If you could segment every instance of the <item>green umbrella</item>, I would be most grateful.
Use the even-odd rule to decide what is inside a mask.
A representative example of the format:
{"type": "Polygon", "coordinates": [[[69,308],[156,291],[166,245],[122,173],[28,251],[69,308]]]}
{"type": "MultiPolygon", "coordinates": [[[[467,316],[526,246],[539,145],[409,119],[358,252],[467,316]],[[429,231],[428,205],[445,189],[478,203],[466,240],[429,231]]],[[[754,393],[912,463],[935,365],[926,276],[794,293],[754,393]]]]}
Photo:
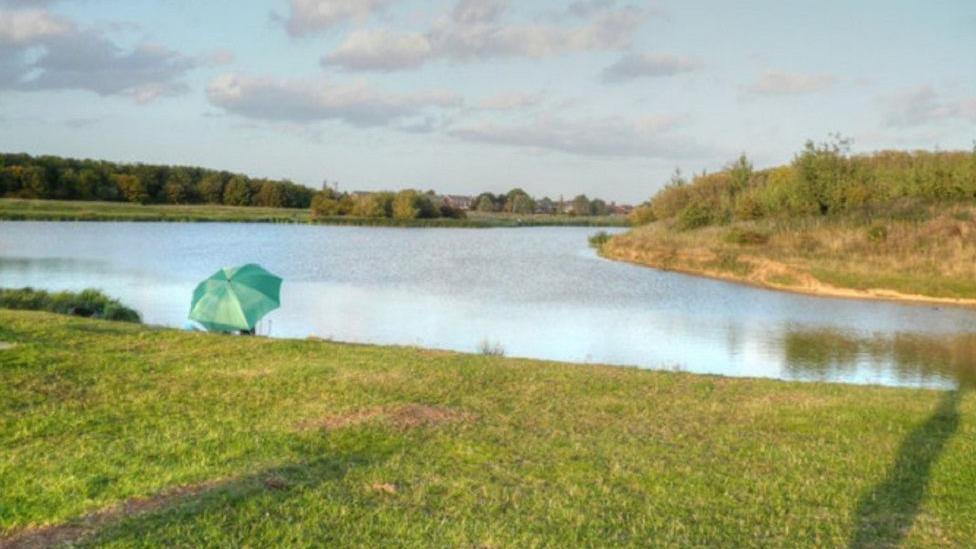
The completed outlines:
{"type": "Polygon", "coordinates": [[[282,279],[256,264],[247,264],[242,266],[221,269],[199,284],[194,291],[190,311],[189,318],[198,322],[209,330],[218,331],[252,330],[261,317],[280,306],[279,293],[282,279]]]}

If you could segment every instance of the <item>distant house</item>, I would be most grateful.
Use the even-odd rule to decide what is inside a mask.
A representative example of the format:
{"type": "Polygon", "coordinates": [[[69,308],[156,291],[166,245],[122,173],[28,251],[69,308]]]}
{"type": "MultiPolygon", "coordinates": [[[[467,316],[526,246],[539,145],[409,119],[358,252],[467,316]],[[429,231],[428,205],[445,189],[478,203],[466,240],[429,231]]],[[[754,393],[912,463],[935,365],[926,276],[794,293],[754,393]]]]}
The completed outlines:
{"type": "Polygon", "coordinates": [[[473,207],[474,197],[461,195],[444,195],[440,197],[443,202],[444,203],[454,208],[462,210],[469,210],[473,207]]]}
{"type": "Polygon", "coordinates": [[[535,212],[542,214],[552,214],[556,213],[557,208],[557,204],[548,198],[543,198],[536,201],[535,206],[535,212]]]}
{"type": "Polygon", "coordinates": [[[612,201],[608,208],[609,213],[615,215],[627,215],[633,210],[633,206],[625,204],[617,204],[612,201]]]}

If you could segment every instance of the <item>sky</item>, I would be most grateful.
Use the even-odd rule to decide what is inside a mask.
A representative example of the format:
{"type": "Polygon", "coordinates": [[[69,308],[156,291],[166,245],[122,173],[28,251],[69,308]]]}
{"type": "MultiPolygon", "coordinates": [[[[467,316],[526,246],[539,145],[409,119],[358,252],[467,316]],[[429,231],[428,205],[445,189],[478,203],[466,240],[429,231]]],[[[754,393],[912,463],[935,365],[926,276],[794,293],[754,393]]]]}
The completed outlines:
{"type": "Polygon", "coordinates": [[[345,190],[418,188],[465,195],[522,187],[534,196],[571,197],[581,193],[624,203],[641,203],[667,182],[676,168],[687,174],[717,170],[744,152],[758,168],[785,163],[810,139],[821,142],[838,133],[852,139],[855,153],[887,149],[972,149],[976,138],[976,3],[969,0],[680,1],[330,0],[206,1],[0,0],[0,150],[135,162],[193,165],[295,181],[315,187],[327,180],[345,190]]]}

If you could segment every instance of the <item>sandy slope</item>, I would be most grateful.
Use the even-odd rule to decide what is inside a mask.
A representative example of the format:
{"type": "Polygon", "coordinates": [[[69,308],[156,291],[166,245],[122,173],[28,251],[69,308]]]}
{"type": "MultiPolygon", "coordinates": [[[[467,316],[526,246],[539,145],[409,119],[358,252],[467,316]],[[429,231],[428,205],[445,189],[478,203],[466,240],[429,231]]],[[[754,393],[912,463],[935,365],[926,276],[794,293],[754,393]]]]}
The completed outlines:
{"type": "Polygon", "coordinates": [[[947,298],[903,293],[888,289],[876,288],[863,290],[833,286],[817,279],[801,267],[763,258],[743,254],[736,259],[751,266],[749,273],[740,275],[728,271],[712,269],[702,266],[717,258],[712,251],[697,249],[675,252],[671,250],[636,250],[617,245],[611,240],[600,250],[603,257],[658,269],[700,276],[776,290],[819,296],[855,299],[867,299],[971,307],[976,307],[976,299],[947,298]]]}

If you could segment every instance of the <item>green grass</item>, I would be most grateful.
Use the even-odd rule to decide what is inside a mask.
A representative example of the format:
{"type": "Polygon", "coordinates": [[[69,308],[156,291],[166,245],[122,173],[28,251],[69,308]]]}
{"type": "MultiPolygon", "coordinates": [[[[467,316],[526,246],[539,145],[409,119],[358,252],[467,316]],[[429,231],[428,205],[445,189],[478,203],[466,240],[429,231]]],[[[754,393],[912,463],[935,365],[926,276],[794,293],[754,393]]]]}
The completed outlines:
{"type": "Polygon", "coordinates": [[[218,222],[314,223],[339,225],[417,227],[461,227],[476,228],[538,226],[626,226],[626,216],[586,216],[546,215],[538,214],[520,215],[501,213],[470,212],[466,219],[449,219],[445,218],[408,220],[338,216],[312,220],[308,209],[298,209],[209,205],[143,205],[130,203],[9,199],[0,199],[0,220],[69,221],[127,221],[218,222]]]}
{"type": "Polygon", "coordinates": [[[648,545],[786,547],[856,545],[965,546],[976,538],[976,396],[964,393],[738,379],[612,367],[584,366],[407,348],[211,335],[34,312],[0,310],[0,341],[15,343],[0,351],[0,538],[40,525],[72,524],[71,536],[92,530],[85,542],[102,546],[515,546],[648,545]],[[125,502],[139,513],[108,515],[84,521],[78,517],[125,502]],[[182,493],[159,501],[137,500],[189,485],[182,493]]]}

